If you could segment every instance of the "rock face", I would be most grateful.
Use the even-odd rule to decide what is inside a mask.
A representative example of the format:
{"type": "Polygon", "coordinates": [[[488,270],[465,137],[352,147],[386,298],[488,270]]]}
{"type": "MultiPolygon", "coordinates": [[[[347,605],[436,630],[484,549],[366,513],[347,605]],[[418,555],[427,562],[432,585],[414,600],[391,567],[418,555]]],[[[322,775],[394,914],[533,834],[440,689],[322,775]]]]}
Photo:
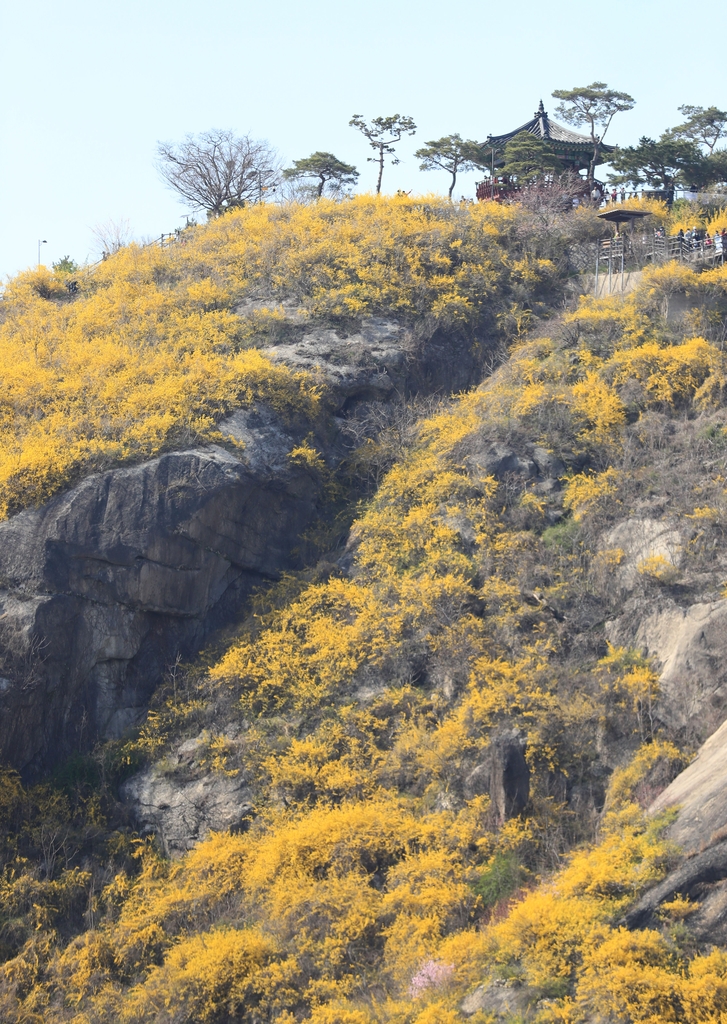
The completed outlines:
{"type": "Polygon", "coordinates": [[[619,523],[601,538],[601,550],[621,550],[623,558],[614,571],[615,580],[625,597],[622,616],[606,624],[606,636],[613,644],[637,648],[653,659],[660,672],[660,697],[656,713],[659,719],[669,730],[699,742],[714,731],[727,716],[727,600],[722,599],[684,604],[684,596],[695,598],[701,591],[713,594],[724,567],[715,559],[714,580],[704,580],[688,588],[679,599],[667,589],[646,599],[635,590],[640,578],[639,565],[652,557],[659,558],[677,571],[682,563],[686,540],[673,521],[648,518],[629,519],[619,523]]]}
{"type": "Polygon", "coordinates": [[[468,800],[477,795],[489,795],[497,820],[502,822],[521,813],[527,804],[530,790],[530,772],[525,756],[525,738],[515,730],[508,730],[493,738],[488,751],[488,758],[473,769],[465,780],[464,787],[464,795],[468,800]]]}
{"type": "Polygon", "coordinates": [[[602,549],[621,549],[625,557],[617,569],[617,574],[622,585],[627,589],[631,589],[638,578],[638,564],[652,557],[660,557],[678,567],[683,545],[683,539],[679,531],[672,523],[646,517],[623,520],[605,534],[601,542],[602,549]]]}
{"type": "Polygon", "coordinates": [[[691,858],[685,860],[660,883],[648,891],[626,916],[624,922],[629,928],[646,928],[657,924],[662,906],[680,896],[694,903],[695,911],[686,918],[688,926],[697,939],[723,945],[727,939],[727,841],[723,841],[691,858]]]}
{"type": "Polygon", "coordinates": [[[486,984],[480,985],[467,996],[460,1005],[460,1010],[463,1016],[470,1017],[477,1013],[487,1014],[488,1019],[502,1020],[521,1019],[528,1016],[528,1010],[541,998],[541,993],[526,986],[515,986],[496,980],[486,984]]]}
{"type": "Polygon", "coordinates": [[[693,762],[673,780],[652,804],[649,813],[657,813],[669,807],[679,806],[678,818],[669,829],[669,836],[689,854],[698,852],[715,839],[727,823],[727,721],[702,746],[693,762]]]}
{"type": "MultiPolygon", "coordinates": [[[[189,657],[197,651],[210,631],[234,617],[256,584],[300,565],[299,538],[315,517],[319,484],[307,467],[293,465],[287,453],[310,432],[311,423],[296,432],[268,408],[240,409],[219,426],[223,434],[243,443],[239,456],[217,446],[171,453],[137,466],[95,474],[41,508],[25,511],[0,524],[0,757],[33,776],[74,751],[89,749],[97,739],[118,737],[141,716],[155,687],[178,655],[189,657]]],[[[392,320],[370,317],[348,338],[290,313],[286,331],[294,340],[267,350],[272,359],[318,375],[325,384],[330,417],[322,443],[332,462],[336,462],[336,418],[361,401],[386,400],[397,391],[457,389],[471,384],[479,371],[472,344],[449,337],[422,339],[392,320]]]]}
{"type": "Polygon", "coordinates": [[[631,927],[646,927],[655,922],[662,906],[680,894],[695,903],[695,911],[686,919],[690,930],[700,939],[722,944],[727,943],[727,721],[714,734],[701,748],[695,760],[662,792],[649,809],[650,813],[657,813],[671,807],[679,808],[676,819],[667,831],[666,835],[680,846],[685,856],[663,881],[648,891],[626,917],[626,923],[631,927]]]}
{"type": "MultiPolygon", "coordinates": [[[[285,463],[280,449],[288,451],[293,443],[278,429],[276,444],[254,448],[246,460],[217,447],[171,453],[141,465],[93,475],[39,509],[22,512],[0,526],[0,609],[5,655],[0,703],[0,757],[32,773],[74,750],[87,748],[100,737],[117,737],[141,714],[164,671],[179,652],[184,658],[199,648],[207,632],[235,612],[256,583],[294,565],[290,550],[316,513],[317,483],[306,470],[285,463]]],[[[238,432],[253,433],[249,424],[237,423],[238,432]]]]}
{"type": "Polygon", "coordinates": [[[656,711],[659,721],[674,733],[684,735],[691,741],[699,742],[712,733],[724,720],[727,713],[727,600],[700,602],[685,606],[679,604],[667,593],[649,601],[637,600],[625,602],[623,616],[606,624],[606,635],[613,644],[636,648],[651,657],[660,674],[659,684],[660,696],[656,711]]]}
{"type": "Polygon", "coordinates": [[[122,799],[129,804],[141,834],[156,834],[167,856],[178,856],[192,848],[212,831],[240,831],[244,829],[247,817],[253,810],[252,793],[242,778],[199,770],[195,763],[196,757],[205,747],[205,737],[199,736],[184,742],[173,752],[172,759],[188,767],[190,777],[185,779],[177,773],[166,775],[159,765],[152,766],[124,783],[121,790],[122,799]]]}
{"type": "Polygon", "coordinates": [[[409,329],[392,319],[380,317],[367,317],[356,332],[345,336],[330,328],[300,325],[296,339],[266,349],[267,355],[296,369],[311,371],[322,371],[340,409],[344,411],[353,404],[362,400],[385,399],[394,391],[442,391],[446,393],[466,388],[478,380],[481,371],[475,348],[467,339],[438,333],[425,339],[416,337],[409,329]]]}
{"type": "Polygon", "coordinates": [[[661,664],[660,687],[661,692],[660,713],[668,726],[674,729],[684,729],[692,724],[701,738],[723,720],[727,703],[727,599],[714,602],[694,604],[686,608],[673,605],[654,612],[641,621],[635,637],[636,645],[644,648],[661,664]]]}

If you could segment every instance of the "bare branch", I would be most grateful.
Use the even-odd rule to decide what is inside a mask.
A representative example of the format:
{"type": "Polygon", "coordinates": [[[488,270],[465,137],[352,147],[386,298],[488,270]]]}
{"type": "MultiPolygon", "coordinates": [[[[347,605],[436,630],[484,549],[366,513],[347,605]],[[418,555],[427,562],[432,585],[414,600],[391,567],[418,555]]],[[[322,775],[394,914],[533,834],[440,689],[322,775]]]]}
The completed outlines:
{"type": "Polygon", "coordinates": [[[248,135],[236,136],[232,131],[215,129],[195,135],[188,135],[181,144],[159,143],[157,169],[170,188],[176,191],[190,208],[206,210],[209,216],[216,216],[228,209],[262,201],[275,191],[280,181],[280,163],[276,152],[267,142],[251,139],[248,135]]]}

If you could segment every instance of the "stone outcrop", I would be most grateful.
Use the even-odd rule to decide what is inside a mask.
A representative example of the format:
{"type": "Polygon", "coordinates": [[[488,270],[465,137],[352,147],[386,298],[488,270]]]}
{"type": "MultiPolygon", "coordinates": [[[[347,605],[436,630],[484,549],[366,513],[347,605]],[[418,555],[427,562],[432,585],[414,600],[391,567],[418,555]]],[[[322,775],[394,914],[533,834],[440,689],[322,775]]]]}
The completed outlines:
{"type": "Polygon", "coordinates": [[[677,573],[682,565],[684,548],[688,540],[672,521],[645,517],[628,519],[618,523],[601,538],[601,550],[621,550],[621,561],[613,570],[614,580],[624,597],[623,614],[606,625],[606,636],[613,644],[636,648],[652,659],[660,674],[660,697],[656,711],[659,721],[673,733],[679,733],[698,743],[715,731],[727,714],[727,600],[694,600],[701,593],[711,597],[724,569],[715,558],[714,578],[694,581],[679,594],[666,587],[647,596],[637,588],[642,582],[638,568],[648,559],[659,558],[677,573]]]}
{"type": "Polygon", "coordinates": [[[167,856],[178,856],[192,848],[212,831],[243,831],[253,810],[253,795],[243,778],[198,769],[197,758],[206,748],[204,735],[187,740],[178,746],[166,760],[184,770],[166,774],[163,765],[153,765],[125,782],[121,788],[122,799],[129,805],[141,835],[155,834],[167,856]]]}
{"type": "Polygon", "coordinates": [[[659,557],[676,567],[680,564],[683,545],[683,538],[674,523],[645,517],[622,520],[601,538],[601,549],[620,549],[624,556],[616,571],[619,582],[626,590],[630,590],[639,579],[638,568],[639,564],[650,558],[659,557]]]}
{"type": "Polygon", "coordinates": [[[661,666],[659,714],[668,726],[678,730],[687,729],[702,738],[714,729],[724,718],[727,707],[727,599],[714,602],[697,603],[685,608],[674,604],[655,611],[642,620],[635,635],[635,646],[643,647],[661,666]]]}
{"type": "Polygon", "coordinates": [[[719,837],[721,830],[727,826],[727,721],[703,744],[693,762],[674,779],[668,787],[659,795],[650,808],[650,813],[656,813],[671,807],[679,807],[678,819],[670,826],[668,835],[689,854],[697,853],[719,837]]]}
{"type": "Polygon", "coordinates": [[[529,1016],[528,1011],[543,997],[540,992],[526,986],[518,986],[497,980],[480,985],[465,997],[460,1006],[460,1011],[464,1017],[470,1017],[476,1014],[485,1014],[487,1019],[502,1020],[520,1020],[529,1016]]]}
{"type": "MultiPolygon", "coordinates": [[[[0,525],[0,623],[5,653],[0,709],[0,757],[28,771],[45,767],[71,751],[87,748],[97,739],[118,736],[141,715],[164,671],[179,653],[185,658],[198,650],[208,632],[232,616],[257,583],[295,565],[291,550],[315,515],[318,485],[309,472],[284,460],[293,440],[268,424],[268,447],[253,445],[238,457],[219,447],[171,453],[138,466],[95,474],[38,509],[25,511],[0,525]]],[[[253,437],[255,419],[250,413],[235,432],[253,437]]]]}
{"type": "Polygon", "coordinates": [[[629,928],[641,928],[658,926],[662,904],[672,902],[678,895],[692,902],[695,909],[686,919],[691,932],[699,939],[725,945],[727,941],[727,841],[722,841],[690,858],[686,859],[661,882],[648,891],[625,917],[624,922],[629,928]]]}
{"type": "Polygon", "coordinates": [[[649,809],[653,815],[669,808],[678,808],[677,816],[665,834],[678,845],[684,855],[663,881],[649,890],[624,919],[629,926],[642,928],[657,923],[661,907],[679,895],[693,902],[696,910],[686,918],[688,926],[698,939],[727,944],[727,721],[700,748],[694,761],[658,796],[649,809]]]}
{"type": "MultiPolygon", "coordinates": [[[[299,539],[316,515],[320,484],[306,467],[292,463],[287,454],[312,430],[310,422],[294,429],[265,406],[238,410],[219,425],[222,433],[241,444],[231,451],[215,446],[171,453],[140,465],[94,474],[38,509],[25,511],[0,524],[0,756],[33,776],[74,751],[89,749],[98,739],[119,737],[140,718],[165,671],[178,655],[191,658],[211,631],[237,615],[255,585],[303,564],[299,539]]],[[[359,402],[380,401],[413,390],[459,389],[473,383],[479,369],[471,343],[447,336],[421,339],[393,320],[369,317],[349,337],[311,322],[289,310],[283,342],[266,350],[272,359],[319,376],[326,389],[327,423],[318,424],[317,443],[333,465],[342,455],[336,440],[341,418],[359,402]]]]}
{"type": "Polygon", "coordinates": [[[560,460],[545,449],[531,443],[524,444],[519,452],[511,446],[501,442],[486,442],[480,447],[473,446],[473,450],[468,453],[467,460],[470,470],[479,475],[492,476],[499,480],[504,480],[510,475],[516,475],[528,481],[534,481],[534,490],[542,492],[560,488],[558,478],[564,474],[566,467],[560,460]]]}
{"type": "Polygon", "coordinates": [[[267,348],[266,355],[295,369],[323,373],[333,401],[340,411],[345,411],[357,402],[386,399],[396,390],[402,393],[414,390],[421,392],[439,391],[446,393],[463,389],[478,381],[482,370],[476,353],[481,350],[467,339],[439,332],[427,337],[418,337],[410,329],[391,318],[366,317],[354,333],[344,335],[334,329],[307,324],[287,310],[293,329],[293,338],[267,348]]]}
{"type": "Polygon", "coordinates": [[[489,795],[496,820],[502,822],[521,813],[527,804],[530,791],[530,771],[525,756],[525,738],[516,730],[507,730],[494,737],[488,749],[486,759],[472,770],[464,781],[464,793],[466,800],[478,795],[489,795]]]}
{"type": "Polygon", "coordinates": [[[681,734],[697,744],[708,736],[723,722],[727,713],[727,600],[698,602],[685,606],[676,602],[667,592],[646,600],[642,598],[625,603],[623,616],[606,624],[606,635],[613,644],[635,648],[651,658],[660,675],[659,682],[660,697],[655,713],[660,723],[676,734],[681,734]]]}

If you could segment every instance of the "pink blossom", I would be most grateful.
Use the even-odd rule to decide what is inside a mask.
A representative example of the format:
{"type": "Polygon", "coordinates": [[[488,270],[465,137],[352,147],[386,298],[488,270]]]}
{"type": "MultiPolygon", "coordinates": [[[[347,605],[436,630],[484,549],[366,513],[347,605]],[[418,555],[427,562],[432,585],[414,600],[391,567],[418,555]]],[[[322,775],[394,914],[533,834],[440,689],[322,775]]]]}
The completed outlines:
{"type": "Polygon", "coordinates": [[[431,988],[440,988],[450,981],[454,973],[454,965],[435,960],[425,961],[410,982],[409,994],[412,999],[419,997],[422,993],[431,988]]]}

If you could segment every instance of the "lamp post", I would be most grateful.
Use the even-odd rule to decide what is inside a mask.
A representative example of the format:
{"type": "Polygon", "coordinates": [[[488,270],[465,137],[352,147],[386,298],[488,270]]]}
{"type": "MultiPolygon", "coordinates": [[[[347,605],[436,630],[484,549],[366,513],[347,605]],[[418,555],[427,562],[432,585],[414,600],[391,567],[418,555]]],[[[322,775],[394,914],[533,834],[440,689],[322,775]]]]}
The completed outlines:
{"type": "Polygon", "coordinates": [[[38,240],[38,256],[37,263],[38,267],[40,266],[41,254],[41,247],[43,244],[47,244],[47,240],[38,240]]]}
{"type": "Polygon", "coordinates": [[[267,191],[267,186],[263,189],[263,174],[267,175],[273,173],[272,168],[267,168],[263,169],[258,169],[257,173],[258,189],[258,203],[262,203],[263,191],[267,191]]]}

